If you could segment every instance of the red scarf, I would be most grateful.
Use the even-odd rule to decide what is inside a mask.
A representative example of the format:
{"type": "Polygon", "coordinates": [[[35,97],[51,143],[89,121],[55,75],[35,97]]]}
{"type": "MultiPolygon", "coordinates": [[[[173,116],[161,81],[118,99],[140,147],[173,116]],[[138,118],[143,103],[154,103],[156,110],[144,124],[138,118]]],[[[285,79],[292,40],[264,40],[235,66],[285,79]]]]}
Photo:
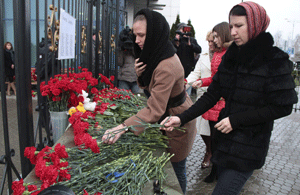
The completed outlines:
{"type": "Polygon", "coordinates": [[[247,22],[248,28],[249,40],[251,40],[257,37],[261,32],[265,32],[270,22],[270,19],[266,12],[264,8],[256,3],[250,1],[244,2],[237,4],[245,8],[247,16],[247,22]]]}

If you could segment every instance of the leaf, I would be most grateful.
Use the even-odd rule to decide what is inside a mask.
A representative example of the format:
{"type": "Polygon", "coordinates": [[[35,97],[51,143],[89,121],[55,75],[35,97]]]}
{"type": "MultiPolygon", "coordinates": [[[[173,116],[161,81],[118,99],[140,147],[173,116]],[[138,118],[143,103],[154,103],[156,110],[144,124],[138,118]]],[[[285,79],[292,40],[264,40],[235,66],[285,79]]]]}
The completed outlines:
{"type": "Polygon", "coordinates": [[[105,111],[103,114],[105,115],[112,116],[114,115],[114,113],[109,111],[105,111]]]}
{"type": "Polygon", "coordinates": [[[108,108],[115,110],[117,107],[118,106],[111,106],[108,108]]]}

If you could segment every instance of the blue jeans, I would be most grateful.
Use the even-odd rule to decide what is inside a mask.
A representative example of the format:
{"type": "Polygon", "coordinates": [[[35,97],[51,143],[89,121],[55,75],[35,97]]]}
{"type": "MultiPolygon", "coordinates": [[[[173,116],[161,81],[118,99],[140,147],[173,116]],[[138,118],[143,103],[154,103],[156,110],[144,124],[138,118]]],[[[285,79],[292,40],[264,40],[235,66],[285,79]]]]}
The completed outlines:
{"type": "Polygon", "coordinates": [[[184,195],[186,192],[187,181],[186,174],[186,157],[185,159],[179,162],[172,162],[172,165],[176,175],[181,188],[183,192],[184,195]]]}
{"type": "Polygon", "coordinates": [[[118,88],[121,89],[131,90],[133,94],[134,93],[135,94],[140,92],[140,88],[138,86],[137,82],[128,82],[123,80],[119,80],[119,84],[118,88]]]}
{"type": "Polygon", "coordinates": [[[188,87],[190,88],[186,89],[186,93],[187,92],[189,96],[191,96],[192,88],[193,87],[188,87]]]}
{"type": "Polygon", "coordinates": [[[246,182],[250,177],[253,173],[253,171],[245,172],[224,168],[226,167],[217,166],[218,178],[217,183],[212,194],[213,195],[238,195],[246,182]]]}

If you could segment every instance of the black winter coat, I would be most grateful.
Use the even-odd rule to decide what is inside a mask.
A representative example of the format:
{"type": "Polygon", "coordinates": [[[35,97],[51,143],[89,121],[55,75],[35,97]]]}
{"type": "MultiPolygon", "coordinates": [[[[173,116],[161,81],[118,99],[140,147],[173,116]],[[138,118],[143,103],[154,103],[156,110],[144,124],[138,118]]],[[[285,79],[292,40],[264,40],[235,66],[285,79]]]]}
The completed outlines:
{"type": "Polygon", "coordinates": [[[194,54],[197,53],[195,54],[201,53],[202,49],[201,48],[198,44],[196,40],[192,37],[190,37],[190,39],[191,45],[187,45],[187,43],[180,43],[178,47],[177,46],[173,41],[173,44],[177,51],[176,53],[178,56],[184,69],[185,73],[185,78],[187,77],[194,68],[195,62],[195,58],[194,54]]]}
{"type": "Polygon", "coordinates": [[[215,139],[217,147],[215,152],[213,153],[212,162],[221,166],[241,171],[249,171],[260,168],[264,165],[269,146],[274,120],[287,115],[291,113],[293,104],[298,102],[296,93],[294,89],[295,85],[291,73],[293,69],[293,65],[286,53],[276,47],[273,47],[273,37],[268,33],[262,33],[255,39],[250,41],[240,48],[234,42],[227,50],[208,90],[192,107],[179,116],[183,124],[204,113],[210,108],[222,97],[225,99],[226,104],[219,116],[219,121],[227,117],[229,117],[233,129],[229,134],[224,134],[219,131],[216,132],[215,139]]]}
{"type": "Polygon", "coordinates": [[[5,66],[5,74],[7,77],[11,77],[15,76],[15,69],[13,69],[12,70],[11,65],[15,63],[13,61],[13,56],[11,55],[15,53],[12,50],[12,54],[9,51],[5,50],[4,51],[4,58],[5,64],[4,62],[5,66]]]}

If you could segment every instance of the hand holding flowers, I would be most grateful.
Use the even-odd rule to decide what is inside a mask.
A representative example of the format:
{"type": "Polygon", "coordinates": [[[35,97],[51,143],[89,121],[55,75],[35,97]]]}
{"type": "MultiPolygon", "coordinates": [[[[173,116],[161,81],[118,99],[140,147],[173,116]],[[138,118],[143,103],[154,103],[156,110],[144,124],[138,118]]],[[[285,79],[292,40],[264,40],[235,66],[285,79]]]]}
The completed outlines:
{"type": "Polygon", "coordinates": [[[124,134],[127,130],[128,129],[127,126],[124,125],[124,123],[119,125],[118,126],[108,130],[106,130],[102,138],[103,143],[109,144],[113,144],[120,138],[122,134],[124,134]]]}
{"type": "Polygon", "coordinates": [[[181,123],[180,118],[176,116],[170,116],[172,117],[168,117],[163,120],[160,124],[164,126],[165,127],[160,127],[161,130],[169,131],[173,131],[174,129],[174,127],[180,127],[181,123]]]}

